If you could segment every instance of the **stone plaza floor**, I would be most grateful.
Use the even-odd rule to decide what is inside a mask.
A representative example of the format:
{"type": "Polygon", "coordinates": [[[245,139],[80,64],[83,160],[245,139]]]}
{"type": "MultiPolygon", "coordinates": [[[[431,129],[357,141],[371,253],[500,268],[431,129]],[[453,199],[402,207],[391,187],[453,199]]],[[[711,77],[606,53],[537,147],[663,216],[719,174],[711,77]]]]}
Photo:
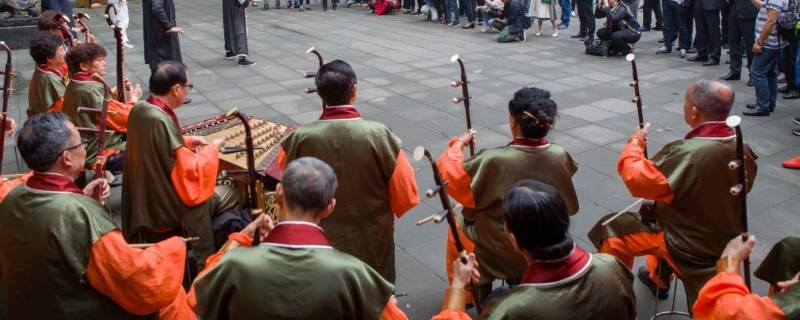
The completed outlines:
{"type": "MultiPolygon", "coordinates": [[[[208,0],[176,0],[178,24],[187,31],[180,37],[184,61],[189,67],[195,90],[189,97],[194,101],[176,111],[183,125],[239,107],[243,112],[299,126],[315,121],[320,113],[319,97],[302,93],[313,82],[302,78],[301,72],[317,70],[316,58],[305,53],[310,46],[316,47],[327,61],[342,58],[351,64],[359,77],[357,107],[365,118],[386,123],[402,140],[407,153],[421,144],[439,156],[450,137],[465,131],[464,108],[449,101],[461,91],[448,85],[459,76],[459,67],[449,61],[452,54],[460,54],[467,67],[472,98],[472,122],[478,131],[477,148],[495,147],[509,143],[507,103],[514,91],[524,86],[537,86],[551,91],[561,113],[550,139],[565,147],[580,164],[574,179],[580,202],[580,212],[572,218],[571,234],[586,250],[595,250],[585,235],[601,216],[622,209],[634,201],[616,174],[616,159],[627,137],[637,122],[632,96],[630,64],[620,57],[605,58],[584,55],[582,43],[568,37],[577,30],[577,17],[572,17],[573,25],[554,39],[547,24],[543,37],[536,37],[531,29],[526,43],[496,44],[495,35],[424,22],[421,17],[409,15],[374,16],[359,8],[323,12],[317,2],[312,11],[282,10],[261,11],[260,5],[249,10],[250,59],[258,63],[248,67],[237,67],[234,60],[224,60],[220,2],[208,0]]],[[[800,233],[800,172],[781,168],[780,162],[800,154],[800,137],[792,136],[793,117],[800,115],[798,102],[779,99],[775,113],[769,117],[744,119],[743,131],[747,141],[759,155],[756,184],[749,196],[750,229],[760,240],[751,258],[754,270],[774,242],[784,237],[800,233]]],[[[438,199],[427,199],[396,222],[397,289],[399,305],[413,319],[425,319],[438,312],[446,283],[443,255],[447,228],[445,224],[416,226],[414,222],[441,209],[438,199]]],[[[660,32],[645,32],[636,50],[645,119],[652,123],[649,148],[652,155],[667,142],[682,138],[688,129],[682,118],[684,91],[691,80],[716,77],[727,73],[727,64],[707,68],[681,59],[676,54],[655,56],[660,32]]],[[[131,20],[129,34],[136,47],[126,51],[125,70],[133,83],[145,83],[150,72],[143,60],[141,1],[133,0],[129,1],[131,20]]],[[[27,105],[27,85],[35,65],[25,49],[14,51],[17,76],[9,113],[22,123],[27,105]]],[[[75,9],[90,13],[92,31],[109,51],[107,80],[114,82],[114,39],[99,10],[75,9]]],[[[755,101],[754,90],[746,85],[746,74],[743,80],[732,82],[736,90],[735,115],[755,101]]],[[[634,282],[640,319],[649,318],[654,310],[653,297],[639,281],[634,282]]],[[[8,142],[3,173],[23,171],[25,166],[13,152],[13,142],[8,142]]],[[[431,170],[425,163],[414,163],[421,192],[433,185],[431,170]]],[[[677,300],[677,310],[687,310],[681,287],[677,300]]],[[[766,284],[754,279],[755,292],[766,294],[766,284]]],[[[672,299],[660,303],[659,310],[668,309],[672,299]]]]}

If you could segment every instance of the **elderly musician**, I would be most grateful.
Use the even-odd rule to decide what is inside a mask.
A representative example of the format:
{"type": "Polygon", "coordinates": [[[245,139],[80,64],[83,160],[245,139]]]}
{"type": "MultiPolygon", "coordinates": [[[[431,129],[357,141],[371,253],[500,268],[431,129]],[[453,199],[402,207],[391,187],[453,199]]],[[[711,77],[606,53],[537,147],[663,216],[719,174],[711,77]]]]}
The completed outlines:
{"type": "Polygon", "coordinates": [[[103,179],[94,180],[81,189],[72,182],[83,169],[86,156],[85,144],[74,125],[61,113],[43,113],[28,119],[18,134],[17,145],[25,162],[34,172],[24,185],[13,189],[0,205],[0,259],[6,315],[11,319],[134,319],[159,314],[162,319],[192,319],[193,315],[186,302],[186,296],[181,285],[186,251],[184,242],[176,236],[145,249],[136,249],[129,246],[103,206],[110,193],[108,183],[103,179]]]}
{"type": "Polygon", "coordinates": [[[63,46],[61,37],[48,33],[41,33],[38,37],[31,42],[30,55],[36,63],[36,67],[30,81],[28,92],[28,106],[27,113],[28,117],[44,112],[59,112],[62,110],[63,102],[67,84],[66,79],[67,65],[65,60],[66,52],[65,46],[63,46]]]}

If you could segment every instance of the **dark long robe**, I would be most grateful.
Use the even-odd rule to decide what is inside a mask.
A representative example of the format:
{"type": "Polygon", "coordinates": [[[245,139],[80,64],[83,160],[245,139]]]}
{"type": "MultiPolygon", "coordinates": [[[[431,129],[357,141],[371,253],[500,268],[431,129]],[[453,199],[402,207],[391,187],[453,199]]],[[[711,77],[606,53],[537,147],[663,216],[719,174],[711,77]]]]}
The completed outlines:
{"type": "Polygon", "coordinates": [[[232,52],[236,54],[247,55],[248,53],[247,27],[246,23],[247,19],[246,9],[249,5],[249,1],[245,0],[243,5],[239,0],[223,0],[222,4],[223,8],[223,21],[225,48],[226,52],[232,52]]]}
{"type": "Polygon", "coordinates": [[[144,49],[145,53],[145,63],[149,65],[153,68],[161,61],[169,60],[182,61],[178,33],[168,33],[167,31],[176,26],[175,12],[175,8],[173,0],[142,0],[143,24],[144,49]]]}

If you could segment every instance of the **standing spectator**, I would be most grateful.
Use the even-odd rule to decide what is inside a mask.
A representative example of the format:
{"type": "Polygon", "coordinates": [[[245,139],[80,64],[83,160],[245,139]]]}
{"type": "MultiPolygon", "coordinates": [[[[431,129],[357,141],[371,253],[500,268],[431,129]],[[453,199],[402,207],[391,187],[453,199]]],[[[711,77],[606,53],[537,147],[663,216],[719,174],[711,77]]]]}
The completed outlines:
{"type": "Polygon", "coordinates": [[[743,49],[746,55],[748,72],[751,65],[753,58],[752,48],[755,40],[755,22],[758,10],[750,0],[731,0],[728,21],[729,21],[728,32],[729,55],[731,60],[729,73],[720,79],[729,81],[740,80],[741,76],[742,59],[743,49]]]}
{"type": "Polygon", "coordinates": [[[112,20],[117,22],[121,29],[123,45],[127,48],[135,48],[131,43],[130,45],[129,39],[127,33],[127,29],[130,21],[128,8],[127,4],[127,0],[109,0],[109,3],[114,5],[116,9],[116,16],[112,10],[112,20]]]}
{"type": "Polygon", "coordinates": [[[723,0],[696,0],[694,6],[694,13],[695,25],[697,30],[695,44],[698,50],[697,54],[687,59],[691,61],[703,62],[702,66],[709,66],[718,65],[720,60],[721,52],[720,19],[720,14],[723,4],[723,0]]]}
{"type": "Polygon", "coordinates": [[[663,26],[662,19],[662,0],[644,0],[643,9],[643,31],[647,32],[651,30],[651,23],[652,15],[655,15],[655,26],[652,30],[661,31],[663,26]]]}
{"type": "Polygon", "coordinates": [[[553,32],[552,36],[557,38],[558,34],[558,29],[556,25],[556,20],[555,5],[552,0],[532,0],[529,15],[535,17],[537,21],[537,29],[536,36],[542,36],[543,22],[548,19],[551,23],[553,32]]]}
{"type": "MultiPolygon", "coordinates": [[[[638,23],[638,16],[639,6],[642,0],[622,0],[621,2],[627,6],[629,11],[633,18],[634,21],[635,19],[638,23]]],[[[599,0],[598,3],[600,2],[599,0]]]]}
{"type": "Polygon", "coordinates": [[[230,59],[238,58],[238,66],[246,66],[253,65],[256,63],[247,59],[249,52],[248,48],[247,17],[246,10],[250,3],[250,0],[222,0],[223,12],[223,20],[224,46],[226,51],[225,58],[230,59]]]}
{"type": "MultiPolygon", "coordinates": [[[[796,63],[798,48],[798,39],[794,29],[794,16],[785,18],[779,18],[779,24],[783,25],[785,20],[790,21],[785,23],[788,26],[782,28],[777,25],[781,41],[787,44],[782,50],[781,61],[781,68],[785,76],[785,84],[782,88],[778,89],[778,93],[783,93],[783,99],[796,99],[800,98],[797,83],[796,63]]],[[[796,0],[790,2],[790,6],[793,5],[796,9],[796,0]]],[[[792,8],[791,13],[796,12],[792,8]]]]}
{"type": "Polygon", "coordinates": [[[149,65],[152,73],[161,61],[172,60],[181,62],[182,58],[179,41],[178,34],[184,32],[183,28],[177,26],[175,16],[175,8],[173,0],[142,0],[144,49],[145,59],[145,63],[149,65]]]}
{"type": "Polygon", "coordinates": [[[467,18],[467,23],[462,26],[462,29],[473,29],[475,26],[476,15],[475,10],[476,4],[476,0],[459,0],[460,7],[465,10],[465,14],[467,18]]]}
{"type": "Polygon", "coordinates": [[[582,41],[593,38],[595,30],[595,18],[593,12],[593,0],[577,0],[577,5],[578,15],[580,24],[578,33],[572,36],[572,38],[581,38],[581,42],[582,41]]]}
{"type": "MultiPolygon", "coordinates": [[[[688,18],[688,9],[684,4],[685,0],[663,0],[663,26],[664,46],[656,51],[656,54],[666,54],[671,53],[674,44],[677,39],[677,45],[681,58],[685,58],[687,52],[691,46],[691,36],[687,28],[686,21],[688,18]]],[[[748,0],[735,0],[738,1],[750,1],[748,0]]]]}
{"type": "Polygon", "coordinates": [[[778,33],[778,24],[780,17],[795,9],[796,4],[795,0],[767,0],[763,3],[757,0],[753,3],[760,6],[756,21],[755,31],[758,36],[752,49],[754,56],[750,71],[750,77],[754,85],[757,100],[755,104],[747,104],[747,109],[742,114],[746,116],[769,116],[775,107],[777,96],[777,74],[776,67],[780,60],[781,49],[787,45],[786,41],[782,41],[778,33]]]}
{"type": "Polygon", "coordinates": [[[558,26],[559,29],[565,29],[569,27],[571,14],[572,12],[571,0],[559,0],[559,5],[561,8],[561,22],[558,26]]]}
{"type": "Polygon", "coordinates": [[[445,4],[445,24],[451,26],[455,26],[459,25],[459,21],[460,19],[458,11],[458,0],[444,0],[445,4]]]}
{"type": "Polygon", "coordinates": [[[501,43],[514,42],[518,41],[523,43],[526,39],[525,34],[525,25],[531,21],[525,16],[525,12],[523,7],[519,0],[502,0],[504,4],[503,14],[503,18],[495,18],[492,27],[502,31],[498,36],[497,41],[501,43]]]}

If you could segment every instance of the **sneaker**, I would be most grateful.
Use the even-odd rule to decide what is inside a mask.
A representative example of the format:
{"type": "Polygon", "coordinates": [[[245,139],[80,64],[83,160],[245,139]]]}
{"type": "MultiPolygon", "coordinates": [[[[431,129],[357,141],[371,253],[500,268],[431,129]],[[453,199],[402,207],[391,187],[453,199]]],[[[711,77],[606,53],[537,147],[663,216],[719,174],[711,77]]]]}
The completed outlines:
{"type": "Polygon", "coordinates": [[[576,12],[574,11],[572,11],[571,14],[572,17],[575,17],[576,16],[576,12]]]}
{"type": "Polygon", "coordinates": [[[124,47],[130,49],[134,48],[136,47],[128,42],[124,42],[126,43],[123,43],[124,47]]]}
{"type": "Polygon", "coordinates": [[[654,52],[656,53],[654,54],[667,54],[671,53],[671,48],[665,47],[667,46],[663,46],[654,52]]]}
{"type": "Polygon", "coordinates": [[[224,59],[230,59],[228,60],[238,57],[238,54],[231,52],[226,52],[224,59]]]}
{"type": "MultiPolygon", "coordinates": [[[[784,161],[782,164],[784,168],[793,169],[800,169],[800,156],[798,156],[791,159],[784,161]]],[[[793,134],[800,136],[800,129],[794,129],[793,134]]]]}
{"type": "Polygon", "coordinates": [[[247,59],[247,58],[243,56],[244,57],[240,57],[239,62],[238,60],[237,66],[248,66],[255,65],[256,63],[247,59]]]}
{"type": "Polygon", "coordinates": [[[658,288],[656,283],[650,278],[649,272],[646,267],[639,267],[637,274],[637,278],[644,284],[645,284],[650,291],[654,296],[657,294],[659,300],[666,300],[669,296],[669,285],[665,288],[658,288]]]}
{"type": "Polygon", "coordinates": [[[795,124],[800,125],[800,117],[796,117],[795,119],[794,117],[794,122],[795,124]]]}
{"type": "Polygon", "coordinates": [[[795,129],[792,131],[793,135],[798,136],[800,136],[800,129],[795,129]]]}
{"type": "Polygon", "coordinates": [[[687,54],[687,50],[685,49],[680,49],[680,58],[685,58],[687,54]]]}

